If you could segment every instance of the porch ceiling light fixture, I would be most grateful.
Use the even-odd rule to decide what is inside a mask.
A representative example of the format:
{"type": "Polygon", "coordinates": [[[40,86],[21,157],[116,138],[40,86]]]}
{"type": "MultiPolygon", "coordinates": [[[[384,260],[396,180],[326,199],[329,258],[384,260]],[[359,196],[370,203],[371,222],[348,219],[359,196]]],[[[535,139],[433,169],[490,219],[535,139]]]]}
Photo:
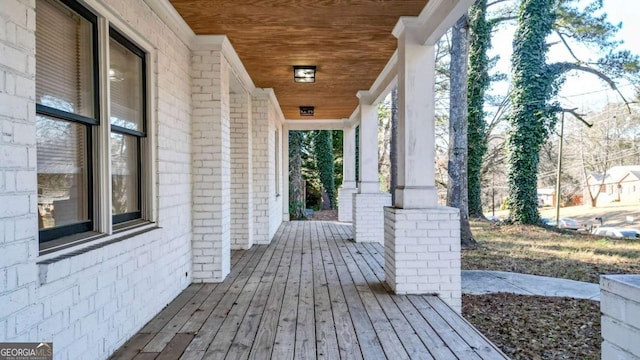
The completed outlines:
{"type": "Polygon", "coordinates": [[[303,116],[314,116],[314,106],[300,106],[300,115],[303,116]]]}
{"type": "Polygon", "coordinates": [[[299,65],[293,65],[294,73],[294,81],[300,83],[314,83],[316,74],[316,66],[306,65],[305,66],[299,65]]]}

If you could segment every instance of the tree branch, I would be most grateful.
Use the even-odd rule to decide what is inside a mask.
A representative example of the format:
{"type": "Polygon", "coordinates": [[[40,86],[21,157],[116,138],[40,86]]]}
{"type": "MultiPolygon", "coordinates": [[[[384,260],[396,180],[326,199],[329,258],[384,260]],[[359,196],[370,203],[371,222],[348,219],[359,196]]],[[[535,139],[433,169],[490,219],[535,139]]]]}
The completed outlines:
{"type": "Polygon", "coordinates": [[[502,17],[498,17],[491,19],[490,19],[487,21],[491,26],[492,27],[501,22],[513,20],[517,20],[517,16],[500,16],[502,17]]]}
{"type": "Polygon", "coordinates": [[[498,4],[509,0],[496,0],[492,2],[487,4],[487,7],[491,7],[490,6],[498,4]]]}
{"type": "Polygon", "coordinates": [[[564,36],[561,32],[556,30],[556,34],[558,35],[562,42],[565,46],[567,50],[568,50],[570,54],[577,62],[582,63],[582,62],[575,54],[569,45],[564,36]]]}
{"type": "Polygon", "coordinates": [[[564,108],[560,108],[559,111],[564,113],[568,113],[572,115],[576,118],[582,122],[590,128],[594,125],[588,122],[582,117],[585,114],[581,114],[577,112],[577,108],[568,109],[564,108]]]}
{"type": "Polygon", "coordinates": [[[555,75],[560,75],[569,71],[575,70],[590,73],[597,76],[601,79],[605,81],[611,88],[617,92],[624,102],[630,113],[631,111],[628,100],[624,96],[619,89],[614,81],[608,76],[602,72],[596,69],[586,66],[578,64],[566,62],[557,63],[551,64],[547,68],[555,75]]]}

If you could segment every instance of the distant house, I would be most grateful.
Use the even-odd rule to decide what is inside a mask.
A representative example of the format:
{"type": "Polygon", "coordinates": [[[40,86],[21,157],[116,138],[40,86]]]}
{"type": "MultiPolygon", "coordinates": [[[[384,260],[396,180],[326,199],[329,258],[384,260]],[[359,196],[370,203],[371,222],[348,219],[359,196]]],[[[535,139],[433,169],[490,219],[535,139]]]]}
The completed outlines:
{"type": "Polygon", "coordinates": [[[550,206],[555,205],[555,189],[551,188],[540,188],[537,190],[538,204],[540,206],[550,206]]]}
{"type": "MultiPolygon", "coordinates": [[[[609,169],[604,174],[592,173],[587,178],[587,185],[591,191],[591,196],[595,197],[598,194],[596,206],[607,204],[612,202],[629,203],[640,203],[640,165],[633,165],[631,166],[616,166],[609,169]]],[[[588,188],[584,188],[585,205],[591,206],[588,188]]]]}

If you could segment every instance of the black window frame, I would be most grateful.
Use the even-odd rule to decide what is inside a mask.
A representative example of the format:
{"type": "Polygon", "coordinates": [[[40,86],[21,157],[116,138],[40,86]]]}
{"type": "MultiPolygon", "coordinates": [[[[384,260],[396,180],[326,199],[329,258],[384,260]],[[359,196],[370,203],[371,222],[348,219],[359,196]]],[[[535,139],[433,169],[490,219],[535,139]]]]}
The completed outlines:
{"type": "Polygon", "coordinates": [[[118,43],[123,46],[141,59],[142,91],[142,131],[139,131],[111,124],[110,125],[110,132],[126,136],[132,136],[136,138],[137,148],[137,154],[138,186],[137,198],[139,210],[120,214],[112,215],[112,225],[116,225],[142,218],[142,210],[143,206],[142,199],[143,177],[144,175],[142,167],[142,139],[147,136],[147,53],[122,34],[116,29],[111,26],[109,28],[109,38],[114,40],[118,43]]]}
{"type": "MultiPolygon", "coordinates": [[[[94,230],[94,201],[93,194],[94,190],[93,161],[95,154],[93,148],[93,129],[100,124],[100,98],[99,43],[98,16],[76,1],[70,0],[57,0],[62,4],[92,24],[92,52],[93,84],[92,88],[94,104],[93,105],[94,111],[93,118],[78,114],[68,112],[44,105],[40,104],[36,102],[36,115],[44,115],[59,120],[71,122],[84,125],[86,129],[87,175],[87,220],[65,225],[57,226],[49,228],[39,229],[39,244],[49,242],[63,237],[85,232],[89,232],[94,230]]],[[[38,78],[36,75],[36,83],[38,78]]]]}

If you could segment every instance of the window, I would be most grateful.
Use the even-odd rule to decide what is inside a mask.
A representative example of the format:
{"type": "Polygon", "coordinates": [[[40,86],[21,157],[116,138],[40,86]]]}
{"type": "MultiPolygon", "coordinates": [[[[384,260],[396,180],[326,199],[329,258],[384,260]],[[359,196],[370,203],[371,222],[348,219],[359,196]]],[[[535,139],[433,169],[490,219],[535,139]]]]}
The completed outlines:
{"type": "Polygon", "coordinates": [[[145,178],[145,156],[147,152],[146,52],[110,26],[108,33],[99,31],[97,16],[74,0],[39,0],[36,5],[36,117],[39,239],[41,250],[68,245],[72,242],[83,241],[92,236],[111,232],[114,225],[137,219],[144,220],[145,178]],[[107,65],[97,63],[101,54],[109,52],[107,65]],[[109,98],[105,92],[100,85],[108,83],[109,98]],[[102,215],[111,211],[111,219],[102,215]],[[111,193],[106,192],[110,181],[111,193]]]}
{"type": "Polygon", "coordinates": [[[145,97],[145,56],[144,52],[116,31],[111,28],[110,33],[110,66],[109,70],[110,94],[111,153],[112,205],[113,223],[118,224],[141,217],[141,142],[145,134],[145,97]]]}
{"type": "Polygon", "coordinates": [[[36,120],[38,187],[38,215],[41,242],[93,229],[92,196],[92,157],[92,129],[99,124],[97,101],[97,18],[84,8],[74,4],[66,6],[52,0],[38,1],[36,32],[36,120]]]}

